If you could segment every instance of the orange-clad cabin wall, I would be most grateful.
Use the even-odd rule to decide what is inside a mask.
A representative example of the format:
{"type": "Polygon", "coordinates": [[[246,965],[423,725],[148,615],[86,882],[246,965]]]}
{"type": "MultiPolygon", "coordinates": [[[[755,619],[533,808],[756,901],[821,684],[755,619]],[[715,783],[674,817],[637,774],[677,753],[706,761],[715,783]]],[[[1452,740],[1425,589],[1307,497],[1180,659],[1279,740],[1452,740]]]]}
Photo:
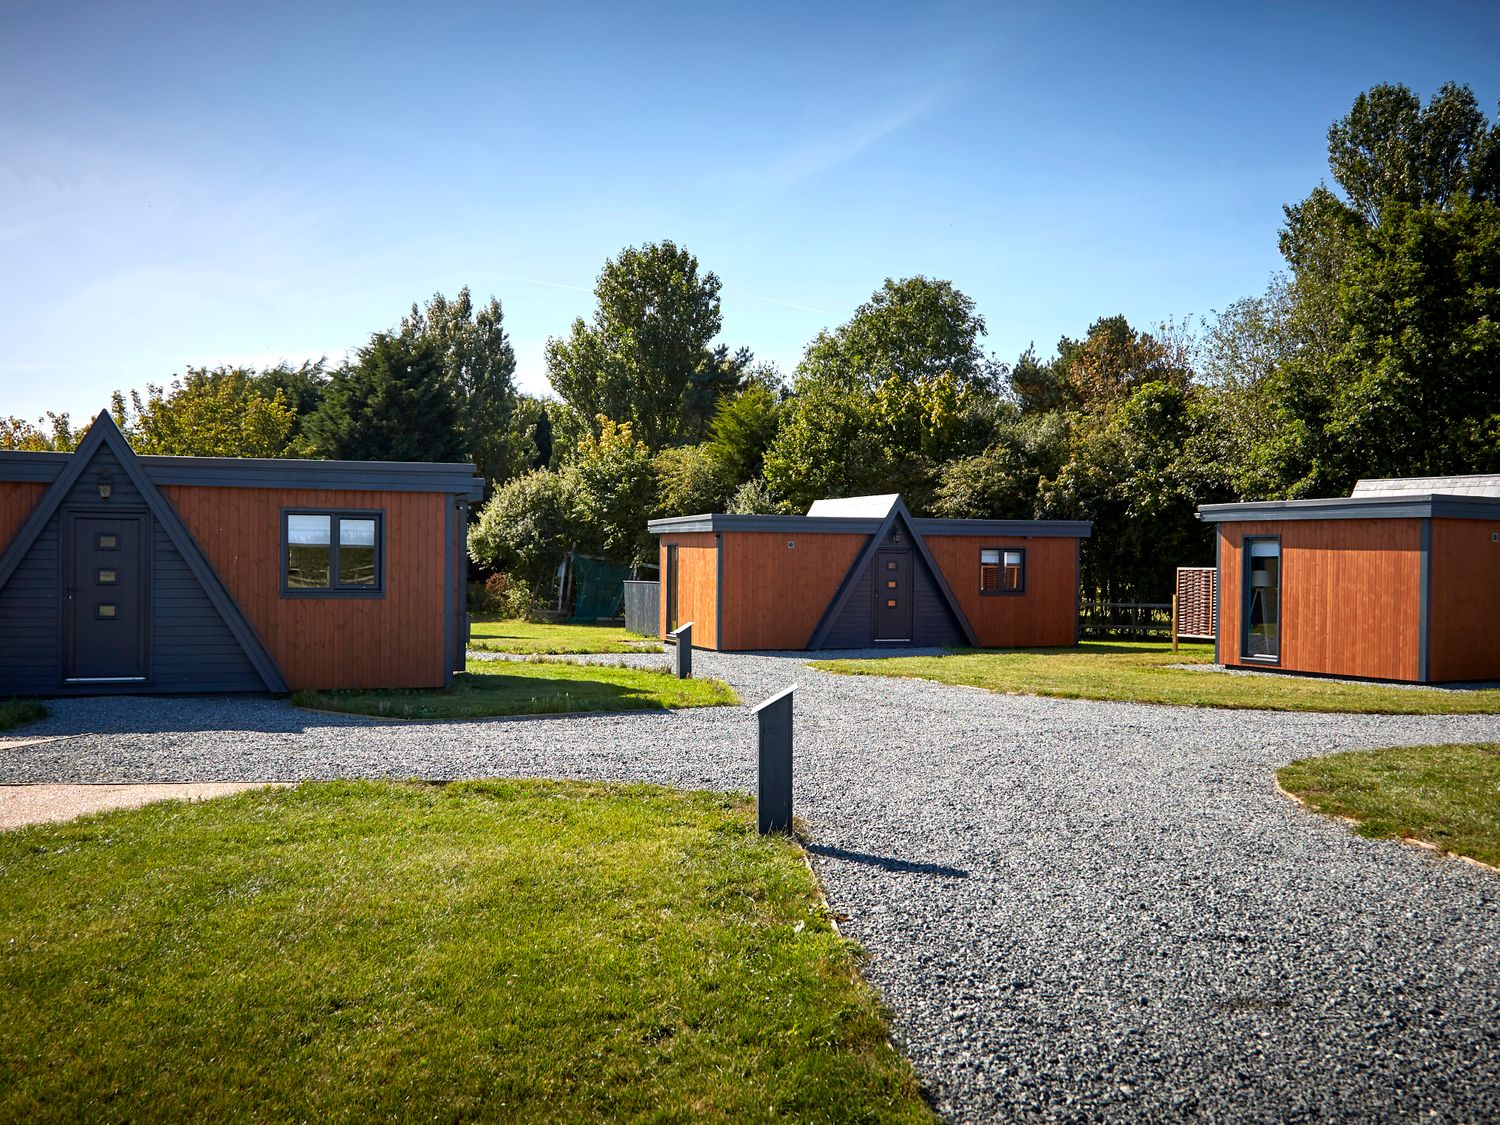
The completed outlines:
{"type": "Polygon", "coordinates": [[[1283,670],[1367,678],[1416,681],[1419,677],[1421,519],[1343,519],[1266,521],[1220,524],[1220,658],[1225,664],[1262,668],[1263,662],[1244,660],[1241,655],[1242,544],[1247,536],[1279,536],[1281,544],[1281,657],[1277,667],[1283,670]]]}
{"type": "Polygon", "coordinates": [[[678,549],[678,610],[677,625],[693,623],[693,647],[713,649],[718,647],[717,623],[718,573],[718,536],[713,533],[689,533],[663,536],[659,542],[661,588],[660,593],[660,633],[664,638],[668,631],[668,588],[667,547],[675,545],[678,549]]]}
{"type": "Polygon", "coordinates": [[[1500,568],[1500,521],[1433,519],[1429,576],[1429,681],[1500,680],[1500,568]]]}
{"type": "Polygon", "coordinates": [[[1072,645],[1076,642],[1078,617],[1078,540],[1074,538],[928,535],[923,538],[982,647],[1047,647],[1072,645]],[[982,548],[1021,548],[1025,550],[1024,594],[981,594],[980,589],[980,552],[982,548]]]}
{"type": "Polygon", "coordinates": [[[292,689],[441,687],[445,680],[445,517],[447,496],[431,493],[199,487],[167,485],[161,488],[256,632],[292,689]],[[281,513],[284,508],[330,509],[340,511],[384,510],[385,594],[379,598],[281,597],[281,513]]]}
{"type": "Polygon", "coordinates": [[[805,649],[858,554],[869,542],[869,535],[801,532],[794,533],[728,532],[723,534],[722,648],[729,651],[805,649]]]}
{"type": "Polygon", "coordinates": [[[47,488],[48,484],[31,482],[0,482],[0,554],[8,546],[47,488]]]}

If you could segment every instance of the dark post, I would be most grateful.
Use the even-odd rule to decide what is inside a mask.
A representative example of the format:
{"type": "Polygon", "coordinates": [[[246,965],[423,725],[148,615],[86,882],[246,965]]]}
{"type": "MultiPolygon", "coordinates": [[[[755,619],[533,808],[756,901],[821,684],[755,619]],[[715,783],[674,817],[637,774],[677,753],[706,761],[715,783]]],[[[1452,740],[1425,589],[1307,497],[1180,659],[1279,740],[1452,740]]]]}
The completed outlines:
{"type": "Polygon", "coordinates": [[[673,663],[673,669],[676,676],[682,679],[692,678],[692,621],[682,625],[669,635],[675,639],[676,645],[673,663]]]}
{"type": "Polygon", "coordinates": [[[761,835],[776,832],[790,833],[792,826],[792,804],[793,694],[796,689],[794,685],[766,700],[755,708],[759,726],[758,745],[758,782],[757,803],[758,829],[761,835]]]}

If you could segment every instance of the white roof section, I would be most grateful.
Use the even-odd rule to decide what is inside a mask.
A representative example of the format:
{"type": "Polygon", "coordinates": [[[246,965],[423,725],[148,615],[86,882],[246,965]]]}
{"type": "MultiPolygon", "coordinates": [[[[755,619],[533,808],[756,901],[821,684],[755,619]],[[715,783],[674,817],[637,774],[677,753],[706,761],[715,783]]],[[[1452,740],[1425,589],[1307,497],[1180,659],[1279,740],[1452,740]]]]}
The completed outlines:
{"type": "Polygon", "coordinates": [[[868,518],[883,519],[888,515],[899,499],[899,494],[888,494],[819,500],[814,502],[806,514],[810,517],[825,518],[868,518]]]}
{"type": "Polygon", "coordinates": [[[1351,494],[1352,497],[1407,496],[1413,494],[1443,496],[1470,496],[1500,498],[1500,474],[1467,475],[1414,478],[1362,479],[1357,482],[1351,494]]]}

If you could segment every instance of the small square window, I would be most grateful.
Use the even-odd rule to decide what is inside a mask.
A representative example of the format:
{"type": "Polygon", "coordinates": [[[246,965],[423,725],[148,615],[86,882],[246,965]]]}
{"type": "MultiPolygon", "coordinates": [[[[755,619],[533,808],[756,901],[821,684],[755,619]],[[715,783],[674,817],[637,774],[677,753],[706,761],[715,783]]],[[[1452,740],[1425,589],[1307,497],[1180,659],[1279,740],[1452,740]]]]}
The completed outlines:
{"type": "Polygon", "coordinates": [[[1022,594],[1025,589],[1025,549],[985,548],[980,550],[980,592],[984,594],[1022,594]]]}
{"type": "Polygon", "coordinates": [[[897,582],[894,580],[887,580],[887,588],[893,589],[897,587],[897,582]]]}
{"type": "Polygon", "coordinates": [[[115,569],[99,569],[97,573],[97,583],[103,585],[112,585],[118,583],[117,572],[115,569]]]}
{"type": "Polygon", "coordinates": [[[100,603],[96,609],[96,617],[99,619],[115,619],[117,616],[117,606],[112,603],[100,603]]]}
{"type": "Polygon", "coordinates": [[[326,596],[381,596],[383,581],[383,516],[377,512],[284,512],[282,529],[283,555],[283,595],[326,596]]]}
{"type": "Polygon", "coordinates": [[[897,569],[898,564],[894,561],[887,561],[887,569],[892,571],[897,569]]]}
{"type": "Polygon", "coordinates": [[[886,604],[888,608],[892,608],[896,607],[897,603],[896,599],[887,599],[886,604]]]}
{"type": "Polygon", "coordinates": [[[118,549],[118,538],[116,534],[102,533],[97,535],[96,544],[98,550],[113,550],[118,549]]]}

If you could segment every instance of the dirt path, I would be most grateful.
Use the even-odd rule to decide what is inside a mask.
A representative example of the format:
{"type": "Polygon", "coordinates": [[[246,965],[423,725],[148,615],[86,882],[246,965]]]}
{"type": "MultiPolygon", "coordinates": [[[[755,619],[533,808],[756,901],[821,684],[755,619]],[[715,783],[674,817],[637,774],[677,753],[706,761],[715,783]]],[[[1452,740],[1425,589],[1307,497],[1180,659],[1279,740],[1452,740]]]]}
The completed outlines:
{"type": "Polygon", "coordinates": [[[196,800],[231,795],[259,785],[252,783],[193,783],[189,784],[51,784],[0,786],[0,832],[35,823],[65,821],[86,814],[106,810],[136,807],[157,801],[172,799],[196,800]]]}

